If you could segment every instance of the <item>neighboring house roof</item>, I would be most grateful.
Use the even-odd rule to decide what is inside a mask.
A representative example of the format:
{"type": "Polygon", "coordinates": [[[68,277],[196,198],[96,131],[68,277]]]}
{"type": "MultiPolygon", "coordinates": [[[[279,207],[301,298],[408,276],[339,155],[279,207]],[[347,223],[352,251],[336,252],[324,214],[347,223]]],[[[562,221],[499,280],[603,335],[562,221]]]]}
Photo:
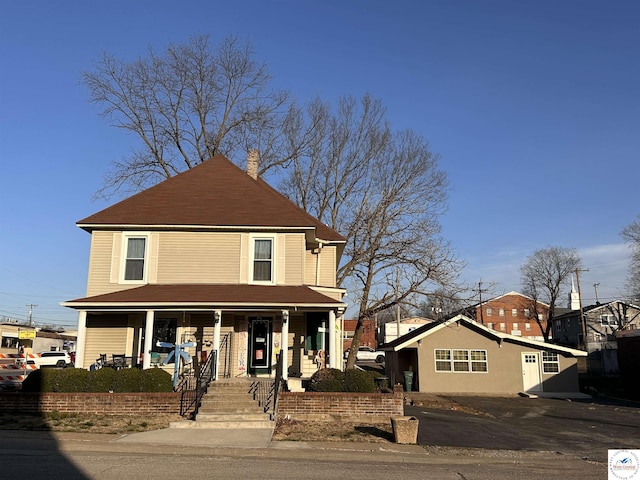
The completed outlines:
{"type": "Polygon", "coordinates": [[[152,305],[156,307],[200,307],[204,308],[232,306],[249,306],[258,305],[262,307],[273,307],[282,306],[295,307],[324,306],[345,307],[346,304],[318,292],[307,286],[274,286],[235,284],[231,285],[211,284],[150,284],[142,286],[111,293],[76,299],[62,303],[63,306],[82,309],[90,307],[95,308],[105,307],[112,308],[116,307],[129,308],[145,305],[152,305]]]}
{"type": "MultiPolygon", "coordinates": [[[[400,323],[405,324],[423,324],[433,322],[434,320],[423,317],[408,317],[410,318],[405,318],[400,320],[400,323]]],[[[386,322],[389,323],[391,322],[386,322]]]]}
{"type": "MultiPolygon", "coordinates": [[[[583,313],[592,312],[596,312],[601,309],[605,309],[606,311],[610,311],[610,306],[612,305],[623,304],[627,306],[635,309],[640,311],[640,306],[633,304],[628,303],[621,300],[614,300],[606,303],[591,305],[583,307],[583,313]]],[[[571,310],[563,314],[554,316],[554,320],[560,320],[568,318],[572,318],[580,315],[580,310],[571,310]]]]}
{"type": "Polygon", "coordinates": [[[377,348],[387,351],[398,351],[434,333],[443,328],[446,328],[455,323],[461,324],[468,328],[495,340],[499,342],[506,342],[528,346],[534,348],[565,353],[576,357],[581,356],[587,356],[587,352],[584,351],[547,343],[530,339],[526,337],[516,336],[492,330],[464,315],[457,315],[449,319],[424,325],[406,334],[387,344],[382,345],[377,348]]]}
{"type": "MultiPolygon", "coordinates": [[[[471,305],[471,308],[476,308],[487,303],[495,301],[508,296],[519,296],[527,299],[528,300],[533,301],[534,299],[529,296],[523,294],[515,291],[511,291],[499,296],[488,299],[482,302],[471,305]]],[[[548,304],[539,300],[536,302],[549,308],[549,304],[548,304]]]]}
{"type": "Polygon", "coordinates": [[[214,228],[255,229],[259,227],[315,231],[315,239],[344,244],[345,238],[300,208],[261,179],[255,180],[223,156],[217,155],[202,163],[99,212],[77,222],[78,226],[90,232],[96,228],[113,227],[133,229],[146,227],[204,229],[214,228]]]}

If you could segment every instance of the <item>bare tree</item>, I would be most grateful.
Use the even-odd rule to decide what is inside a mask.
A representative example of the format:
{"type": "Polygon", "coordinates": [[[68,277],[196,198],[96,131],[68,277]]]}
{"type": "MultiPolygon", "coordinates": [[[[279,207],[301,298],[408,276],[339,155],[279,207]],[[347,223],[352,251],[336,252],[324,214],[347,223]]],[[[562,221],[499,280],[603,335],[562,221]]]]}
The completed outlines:
{"type": "Polygon", "coordinates": [[[426,300],[419,304],[417,311],[418,314],[424,317],[436,320],[446,317],[454,312],[460,311],[463,308],[464,304],[463,300],[459,297],[459,292],[452,292],[439,287],[438,289],[426,295],[426,300]]]}
{"type": "Polygon", "coordinates": [[[89,89],[91,101],[99,105],[103,116],[115,126],[134,134],[140,142],[131,155],[113,163],[113,170],[106,175],[103,187],[96,195],[107,197],[121,190],[125,193],[140,190],[192,167],[218,153],[234,158],[245,158],[248,149],[259,148],[261,155],[260,174],[288,160],[282,152],[293,150],[284,134],[285,126],[295,117],[296,109],[288,103],[289,97],[286,92],[269,90],[268,86],[271,78],[265,65],[255,61],[251,44],[228,36],[215,48],[211,46],[208,36],[195,36],[187,43],[168,46],[167,51],[160,55],[150,48],[146,56],[128,62],[103,52],[94,70],[83,74],[82,81],[89,89]]]}
{"type": "Polygon", "coordinates": [[[628,294],[634,303],[640,298],[640,214],[637,219],[622,230],[622,235],[625,240],[631,244],[632,252],[628,271],[627,286],[628,294]]]}
{"type": "Polygon", "coordinates": [[[543,334],[545,341],[548,341],[557,302],[562,292],[562,286],[566,281],[581,265],[581,260],[576,250],[562,247],[549,247],[544,249],[536,250],[520,268],[523,293],[531,298],[530,309],[543,334]],[[545,313],[539,306],[539,301],[549,304],[549,310],[545,313]]]}
{"type": "Polygon", "coordinates": [[[317,100],[309,104],[299,123],[303,136],[291,131],[294,145],[306,145],[293,159],[291,171],[282,189],[302,207],[348,238],[343,260],[338,270],[338,282],[349,289],[358,305],[358,321],[346,367],[353,368],[363,328],[363,321],[400,303],[405,304],[455,279],[459,265],[446,242],[440,236],[439,217],[445,209],[447,183],[445,173],[438,168],[438,156],[432,153],[424,139],[412,131],[392,132],[385,119],[385,109],[380,101],[366,95],[358,101],[352,97],[341,97],[334,112],[329,104],[317,100]]]}

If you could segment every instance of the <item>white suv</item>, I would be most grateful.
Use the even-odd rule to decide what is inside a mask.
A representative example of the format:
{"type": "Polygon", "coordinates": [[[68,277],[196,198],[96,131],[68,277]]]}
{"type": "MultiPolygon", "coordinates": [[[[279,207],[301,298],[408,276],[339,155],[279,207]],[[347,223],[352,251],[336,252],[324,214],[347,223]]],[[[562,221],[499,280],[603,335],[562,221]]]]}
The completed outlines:
{"type": "MultiPolygon", "coordinates": [[[[377,363],[383,363],[385,360],[385,351],[378,351],[369,346],[360,346],[357,353],[356,358],[357,361],[374,361],[377,363]]],[[[344,358],[347,359],[348,358],[349,350],[344,351],[344,358]]]]}
{"type": "Polygon", "coordinates": [[[34,358],[34,363],[40,367],[48,367],[52,366],[62,368],[72,366],[72,362],[68,352],[64,351],[51,351],[47,352],[43,352],[34,358]]]}

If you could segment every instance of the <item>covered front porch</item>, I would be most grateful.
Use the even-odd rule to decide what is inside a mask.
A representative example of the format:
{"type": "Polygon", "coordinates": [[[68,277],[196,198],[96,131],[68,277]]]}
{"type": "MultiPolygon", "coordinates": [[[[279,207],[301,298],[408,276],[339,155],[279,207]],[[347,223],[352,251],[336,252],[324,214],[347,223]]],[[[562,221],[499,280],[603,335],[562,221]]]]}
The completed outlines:
{"type": "MultiPolygon", "coordinates": [[[[175,301],[161,301],[160,296],[168,294],[168,290],[149,285],[134,289],[72,301],[63,304],[79,311],[76,363],[77,368],[90,368],[101,355],[125,355],[130,361],[129,366],[144,368],[166,368],[170,373],[174,371],[173,358],[166,362],[173,348],[166,345],[189,344],[184,350],[190,355],[190,361],[179,364],[180,375],[196,375],[209,357],[215,352],[217,377],[232,378],[248,376],[274,376],[278,355],[282,356],[282,379],[291,377],[308,378],[320,367],[342,368],[342,344],[341,325],[345,304],[307,287],[274,287],[250,288],[254,302],[242,302],[227,292],[227,301],[208,302],[179,300],[184,287],[169,289],[175,301]],[[132,291],[138,291],[138,297],[132,297],[132,291]]],[[[212,285],[210,294],[218,296],[225,292],[212,285]]]]}

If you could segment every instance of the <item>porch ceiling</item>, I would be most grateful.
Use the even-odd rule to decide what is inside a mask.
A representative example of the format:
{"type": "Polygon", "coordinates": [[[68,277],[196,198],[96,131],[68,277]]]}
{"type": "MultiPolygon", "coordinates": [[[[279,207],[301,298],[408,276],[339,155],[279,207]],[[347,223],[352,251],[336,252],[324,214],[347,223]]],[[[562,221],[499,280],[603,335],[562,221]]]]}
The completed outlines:
{"type": "Polygon", "coordinates": [[[274,308],[307,308],[311,307],[334,308],[346,308],[346,304],[318,292],[307,286],[284,286],[197,284],[156,284],[137,287],[106,294],[76,299],[62,303],[63,306],[79,309],[102,308],[182,308],[211,309],[228,307],[253,308],[265,307],[274,308]]]}

